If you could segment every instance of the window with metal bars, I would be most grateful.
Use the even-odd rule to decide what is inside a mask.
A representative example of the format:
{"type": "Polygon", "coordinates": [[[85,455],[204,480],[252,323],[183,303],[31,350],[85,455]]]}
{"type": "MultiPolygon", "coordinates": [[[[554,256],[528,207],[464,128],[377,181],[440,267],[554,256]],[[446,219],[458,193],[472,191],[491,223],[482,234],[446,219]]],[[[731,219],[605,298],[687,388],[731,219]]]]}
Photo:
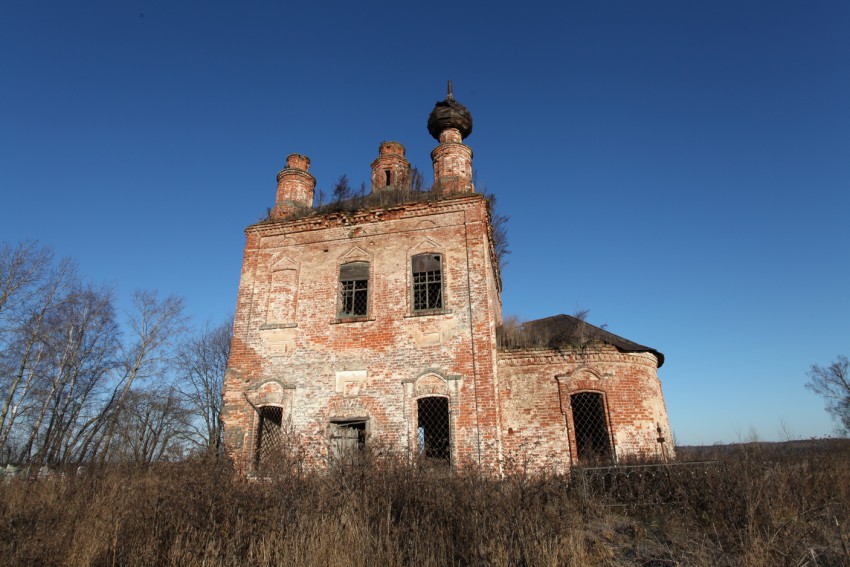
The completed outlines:
{"type": "Polygon", "coordinates": [[[423,311],[443,309],[443,302],[442,258],[440,254],[421,254],[412,257],[412,298],[414,311],[423,311]]]}
{"type": "Polygon", "coordinates": [[[451,456],[450,437],[449,400],[443,397],[425,397],[417,400],[417,437],[418,453],[421,458],[450,461],[451,456]]]}
{"type": "Polygon", "coordinates": [[[364,317],[368,315],[369,271],[369,262],[351,262],[340,266],[340,300],[338,316],[341,318],[364,317]]]}
{"type": "Polygon", "coordinates": [[[570,395],[573,426],[575,437],[577,458],[581,461],[590,461],[609,460],[613,455],[611,439],[607,424],[604,396],[600,393],[592,392],[582,392],[570,395]]]}
{"type": "Polygon", "coordinates": [[[255,463],[258,471],[273,465],[282,453],[283,443],[283,437],[282,422],[283,412],[282,408],[274,406],[263,406],[258,409],[259,417],[256,440],[255,463]]]}

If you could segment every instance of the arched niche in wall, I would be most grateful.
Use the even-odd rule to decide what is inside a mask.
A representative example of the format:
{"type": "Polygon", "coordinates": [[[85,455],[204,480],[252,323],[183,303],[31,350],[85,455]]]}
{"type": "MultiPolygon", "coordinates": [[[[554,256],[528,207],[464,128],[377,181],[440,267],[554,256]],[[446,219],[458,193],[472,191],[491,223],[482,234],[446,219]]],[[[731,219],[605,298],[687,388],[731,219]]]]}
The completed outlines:
{"type": "Polygon", "coordinates": [[[266,326],[289,326],[295,324],[298,291],[299,271],[299,264],[288,257],[281,257],[270,267],[268,279],[268,288],[266,306],[266,326]]]}
{"type": "Polygon", "coordinates": [[[282,407],[286,410],[288,415],[291,410],[292,398],[295,388],[295,386],[283,382],[277,379],[269,379],[250,386],[245,392],[245,396],[251,405],[257,407],[265,405],[273,405],[282,407]]]}

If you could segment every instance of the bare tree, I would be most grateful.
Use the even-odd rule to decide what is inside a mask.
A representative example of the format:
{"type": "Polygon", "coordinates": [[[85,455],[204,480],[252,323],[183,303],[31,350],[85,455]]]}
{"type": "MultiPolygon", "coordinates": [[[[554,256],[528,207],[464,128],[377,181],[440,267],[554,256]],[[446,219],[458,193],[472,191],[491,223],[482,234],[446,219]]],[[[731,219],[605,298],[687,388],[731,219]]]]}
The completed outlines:
{"type": "Polygon", "coordinates": [[[119,459],[141,464],[145,464],[182,457],[189,425],[190,411],[184,404],[183,398],[174,386],[161,386],[144,389],[133,389],[127,395],[123,409],[118,418],[113,453],[119,459]]]}
{"type": "Polygon", "coordinates": [[[129,344],[121,347],[116,367],[117,374],[111,394],[99,414],[90,419],[90,430],[78,456],[82,461],[97,456],[103,461],[109,457],[111,444],[118,425],[118,420],[125,408],[128,396],[135,383],[148,378],[161,377],[173,357],[170,347],[175,343],[186,329],[186,318],[183,312],[183,299],[173,296],[160,300],[154,291],[136,291],[133,296],[134,311],[129,315],[129,325],[131,337],[129,344]]]}
{"type": "Polygon", "coordinates": [[[410,169],[410,190],[416,192],[420,192],[424,190],[424,185],[425,183],[424,178],[420,170],[415,166],[410,169]]]}
{"type": "Polygon", "coordinates": [[[494,249],[498,264],[500,270],[507,266],[507,256],[512,252],[509,246],[507,224],[509,220],[509,216],[500,213],[497,209],[497,199],[495,195],[489,192],[485,184],[479,180],[477,170],[473,170],[472,183],[476,187],[478,192],[486,196],[490,218],[494,249]]]}
{"type": "Polygon", "coordinates": [[[110,289],[81,283],[74,264],[68,259],[54,264],[52,251],[33,242],[25,242],[15,245],[0,243],[0,447],[6,460],[61,466],[73,462],[127,456],[144,461],[158,459],[177,445],[176,435],[183,444],[187,436],[186,401],[174,387],[162,385],[167,372],[174,370],[173,351],[185,327],[182,300],[175,297],[158,298],[155,292],[136,292],[133,297],[133,311],[128,315],[127,333],[123,333],[115,318],[113,293],[110,289]],[[133,427],[139,432],[128,445],[126,432],[133,427]]]}
{"type": "Polygon", "coordinates": [[[184,396],[196,420],[194,425],[195,437],[201,446],[210,454],[218,454],[221,447],[222,430],[220,421],[223,380],[230,352],[233,324],[232,316],[218,326],[212,327],[207,323],[198,336],[192,337],[182,343],[178,350],[177,361],[177,369],[180,380],[180,390],[184,396]]]}
{"type": "Polygon", "coordinates": [[[815,364],[811,366],[808,374],[809,380],[806,384],[806,388],[811,390],[824,398],[826,409],[838,423],[837,429],[839,434],[846,435],[850,434],[850,361],[847,356],[839,355],[830,365],[823,367],[815,364]]]}
{"type": "Polygon", "coordinates": [[[99,401],[97,395],[104,386],[109,374],[115,365],[114,357],[118,344],[120,330],[115,320],[112,291],[107,288],[88,287],[75,289],[47,316],[40,344],[46,354],[44,364],[38,369],[36,388],[32,397],[37,406],[30,421],[30,433],[20,458],[39,464],[62,465],[71,459],[77,440],[81,434],[81,419],[95,412],[99,401]]]}
{"type": "MultiPolygon", "coordinates": [[[[80,285],[74,264],[67,259],[52,267],[53,256],[51,250],[31,242],[25,242],[14,247],[4,244],[0,248],[0,390],[2,394],[0,405],[0,444],[7,459],[11,458],[12,449],[10,445],[22,418],[29,418],[39,405],[34,396],[42,385],[49,361],[49,346],[46,341],[48,321],[56,321],[56,311],[71,298],[80,285]]],[[[18,431],[19,442],[23,444],[25,435],[18,431]]]]}
{"type": "Polygon", "coordinates": [[[333,186],[332,190],[333,200],[336,203],[340,203],[349,199],[354,196],[353,190],[350,186],[348,178],[346,174],[342,174],[333,186]]]}
{"type": "Polygon", "coordinates": [[[13,247],[7,243],[0,244],[0,322],[10,306],[16,303],[27,304],[27,296],[38,288],[45,276],[46,271],[52,262],[53,254],[51,248],[39,246],[35,241],[24,241],[13,247]],[[23,300],[17,300],[20,295],[24,295],[23,300]]]}
{"type": "Polygon", "coordinates": [[[509,220],[509,216],[498,213],[496,206],[496,198],[494,194],[488,194],[487,199],[490,216],[494,249],[500,270],[507,266],[507,257],[511,252],[508,240],[507,224],[509,220]]]}

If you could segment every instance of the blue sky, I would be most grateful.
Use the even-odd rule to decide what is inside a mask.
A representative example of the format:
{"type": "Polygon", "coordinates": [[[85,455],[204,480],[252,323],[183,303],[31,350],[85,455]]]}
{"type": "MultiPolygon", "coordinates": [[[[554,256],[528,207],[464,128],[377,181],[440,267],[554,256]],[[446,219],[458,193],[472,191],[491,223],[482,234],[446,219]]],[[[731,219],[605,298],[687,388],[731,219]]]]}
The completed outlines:
{"type": "Polygon", "coordinates": [[[90,279],[113,284],[125,299],[135,287],[183,295],[196,322],[221,320],[234,309],[246,226],[259,219],[274,202],[276,174],[290,152],[308,154],[320,189],[347,173],[355,186],[366,180],[381,140],[399,140],[430,183],[433,141],[425,127],[428,114],[452,78],[456,98],[471,110],[476,124],[469,139],[479,182],[498,197],[501,212],[509,215],[512,254],[504,271],[504,310],[526,319],[590,309],[589,322],[666,353],[667,361],[660,371],[672,427],[680,444],[728,442],[751,437],[782,440],[781,423],[793,437],[826,436],[834,427],[817,396],[803,389],[807,367],[850,352],[850,2],[711,2],[419,3],[21,2],[5,0],[0,9],[0,242],[34,238],[75,259],[90,279]]]}

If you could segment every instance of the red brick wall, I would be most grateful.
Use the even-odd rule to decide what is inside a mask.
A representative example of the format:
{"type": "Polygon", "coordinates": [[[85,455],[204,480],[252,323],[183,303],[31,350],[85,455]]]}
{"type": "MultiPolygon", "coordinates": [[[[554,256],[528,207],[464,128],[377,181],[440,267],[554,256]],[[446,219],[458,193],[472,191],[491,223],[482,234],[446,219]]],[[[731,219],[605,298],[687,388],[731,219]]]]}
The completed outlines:
{"type": "Polygon", "coordinates": [[[672,446],[668,420],[657,372],[657,359],[652,353],[621,353],[611,346],[600,346],[580,354],[574,351],[556,351],[548,349],[500,352],[498,364],[501,387],[502,422],[505,457],[510,466],[564,473],[578,458],[570,399],[571,394],[579,392],[597,392],[604,395],[608,426],[616,457],[620,459],[630,456],[662,457],[662,446],[658,441],[657,425],[661,427],[668,453],[672,457],[672,446]]]}
{"type": "MultiPolygon", "coordinates": [[[[616,457],[662,455],[656,428],[660,426],[668,451],[672,451],[671,435],[657,371],[657,359],[652,353],[623,353],[604,345],[578,352],[566,350],[497,351],[495,336],[502,319],[499,281],[485,197],[471,193],[444,200],[352,213],[336,213],[296,220],[275,220],[248,227],[235,321],[231,357],[225,381],[223,416],[227,451],[249,473],[256,443],[257,406],[280,406],[294,440],[305,449],[307,462],[320,466],[327,461],[331,424],[335,420],[368,419],[368,443],[412,456],[417,453],[417,398],[436,395],[449,399],[452,459],[457,466],[479,465],[498,474],[520,470],[566,472],[578,459],[570,395],[579,392],[597,392],[603,396],[606,423],[616,457]],[[443,255],[444,305],[441,311],[423,314],[412,311],[410,258],[423,252],[443,255]],[[340,265],[355,261],[369,263],[369,303],[367,315],[351,319],[338,318],[340,265]]],[[[292,168],[296,189],[309,173],[292,168]]],[[[296,154],[289,167],[309,165],[296,154]]]]}
{"type": "Polygon", "coordinates": [[[256,413],[250,403],[281,405],[313,461],[321,463],[327,454],[330,420],[369,417],[369,442],[403,451],[416,451],[415,399],[424,395],[441,395],[450,399],[453,456],[456,463],[499,463],[501,434],[495,371],[495,324],[501,308],[492,296],[495,286],[485,197],[474,195],[348,215],[340,214],[289,222],[277,221],[249,227],[236,312],[232,352],[225,384],[223,417],[228,452],[249,470],[254,442],[256,413]],[[443,254],[444,308],[440,313],[416,315],[411,306],[410,257],[425,252],[443,254]],[[370,262],[370,302],[367,316],[350,321],[337,319],[339,265],[353,261],[370,262]],[[290,289],[280,281],[297,281],[292,297],[269,291],[290,289]],[[280,321],[282,314],[294,310],[293,321],[280,321]]]}

